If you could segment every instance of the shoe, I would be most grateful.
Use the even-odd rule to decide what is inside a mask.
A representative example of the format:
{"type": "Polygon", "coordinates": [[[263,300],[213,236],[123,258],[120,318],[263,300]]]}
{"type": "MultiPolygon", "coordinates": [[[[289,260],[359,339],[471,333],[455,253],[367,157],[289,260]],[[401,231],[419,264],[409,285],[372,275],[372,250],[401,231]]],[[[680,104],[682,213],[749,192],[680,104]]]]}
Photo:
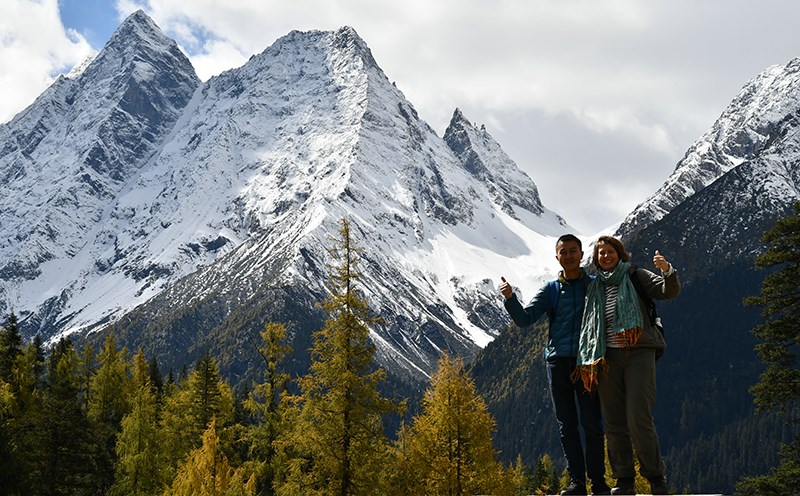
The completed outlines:
{"type": "Polygon", "coordinates": [[[578,480],[572,479],[570,482],[560,493],[561,496],[574,495],[587,495],[586,486],[584,482],[578,480]]]}
{"type": "Polygon", "coordinates": [[[665,477],[661,476],[653,479],[649,479],[651,490],[651,495],[665,495],[670,494],[669,486],[668,488],[665,477]]]}
{"type": "Polygon", "coordinates": [[[592,490],[592,495],[611,495],[611,489],[606,483],[604,479],[601,479],[596,482],[592,482],[591,486],[592,490]]]}
{"type": "Polygon", "coordinates": [[[621,478],[617,480],[617,486],[611,489],[610,494],[613,495],[634,495],[636,494],[634,486],[634,478],[621,478]]]}

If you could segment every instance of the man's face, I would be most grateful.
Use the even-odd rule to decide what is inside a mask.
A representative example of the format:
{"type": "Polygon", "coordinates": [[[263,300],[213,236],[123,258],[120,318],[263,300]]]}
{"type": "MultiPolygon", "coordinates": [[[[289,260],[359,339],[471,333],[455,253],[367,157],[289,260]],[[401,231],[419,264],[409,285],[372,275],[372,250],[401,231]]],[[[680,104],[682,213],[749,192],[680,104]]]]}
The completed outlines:
{"type": "Polygon", "coordinates": [[[562,242],[558,242],[556,246],[556,257],[562,267],[565,271],[569,271],[579,269],[583,256],[583,252],[576,241],[568,241],[562,242]]]}

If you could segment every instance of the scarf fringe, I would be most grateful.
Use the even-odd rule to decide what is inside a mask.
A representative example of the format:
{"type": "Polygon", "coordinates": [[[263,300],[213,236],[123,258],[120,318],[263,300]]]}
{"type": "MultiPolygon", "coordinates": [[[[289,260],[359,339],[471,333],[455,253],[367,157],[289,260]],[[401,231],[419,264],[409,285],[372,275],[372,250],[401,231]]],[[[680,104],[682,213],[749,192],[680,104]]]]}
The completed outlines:
{"type": "Polygon", "coordinates": [[[633,348],[637,345],[638,341],[641,336],[643,332],[641,328],[637,326],[626,330],[622,331],[625,342],[625,349],[629,350],[633,348]]]}
{"type": "Polygon", "coordinates": [[[571,379],[574,383],[581,380],[585,389],[592,395],[596,390],[600,374],[606,374],[608,370],[608,365],[605,358],[603,357],[590,364],[578,365],[571,376],[571,379]]]}
{"type": "MultiPolygon", "coordinates": [[[[573,373],[570,377],[573,383],[581,380],[585,389],[592,395],[596,391],[599,379],[601,374],[605,375],[608,370],[608,365],[604,356],[593,362],[594,363],[578,365],[573,373]]],[[[625,341],[625,350],[628,351],[636,346],[643,332],[640,327],[634,327],[621,332],[625,341]]]]}

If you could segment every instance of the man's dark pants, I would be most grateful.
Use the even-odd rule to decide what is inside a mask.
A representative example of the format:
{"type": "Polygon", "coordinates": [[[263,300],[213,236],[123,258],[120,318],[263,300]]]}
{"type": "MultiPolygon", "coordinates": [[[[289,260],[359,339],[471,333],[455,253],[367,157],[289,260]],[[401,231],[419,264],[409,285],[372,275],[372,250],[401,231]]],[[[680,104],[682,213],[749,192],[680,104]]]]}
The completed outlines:
{"type": "Polygon", "coordinates": [[[585,390],[580,380],[573,383],[571,377],[576,367],[576,357],[556,357],[547,360],[547,371],[555,413],[559,426],[561,442],[567,463],[567,471],[570,477],[575,480],[584,481],[587,474],[591,481],[598,481],[603,479],[605,471],[604,456],[604,438],[599,397],[597,394],[591,395],[585,390]],[[579,431],[579,422],[584,431],[586,448],[585,458],[579,431]]]}

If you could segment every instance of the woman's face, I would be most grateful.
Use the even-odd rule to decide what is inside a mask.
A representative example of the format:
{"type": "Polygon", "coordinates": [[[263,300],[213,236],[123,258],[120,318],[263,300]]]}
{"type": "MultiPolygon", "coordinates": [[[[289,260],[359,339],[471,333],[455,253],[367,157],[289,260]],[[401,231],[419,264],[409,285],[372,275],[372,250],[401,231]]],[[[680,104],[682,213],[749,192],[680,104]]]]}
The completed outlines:
{"type": "Polygon", "coordinates": [[[612,245],[605,243],[599,243],[597,246],[597,262],[601,269],[605,271],[610,271],[614,269],[619,262],[619,255],[612,245]]]}

